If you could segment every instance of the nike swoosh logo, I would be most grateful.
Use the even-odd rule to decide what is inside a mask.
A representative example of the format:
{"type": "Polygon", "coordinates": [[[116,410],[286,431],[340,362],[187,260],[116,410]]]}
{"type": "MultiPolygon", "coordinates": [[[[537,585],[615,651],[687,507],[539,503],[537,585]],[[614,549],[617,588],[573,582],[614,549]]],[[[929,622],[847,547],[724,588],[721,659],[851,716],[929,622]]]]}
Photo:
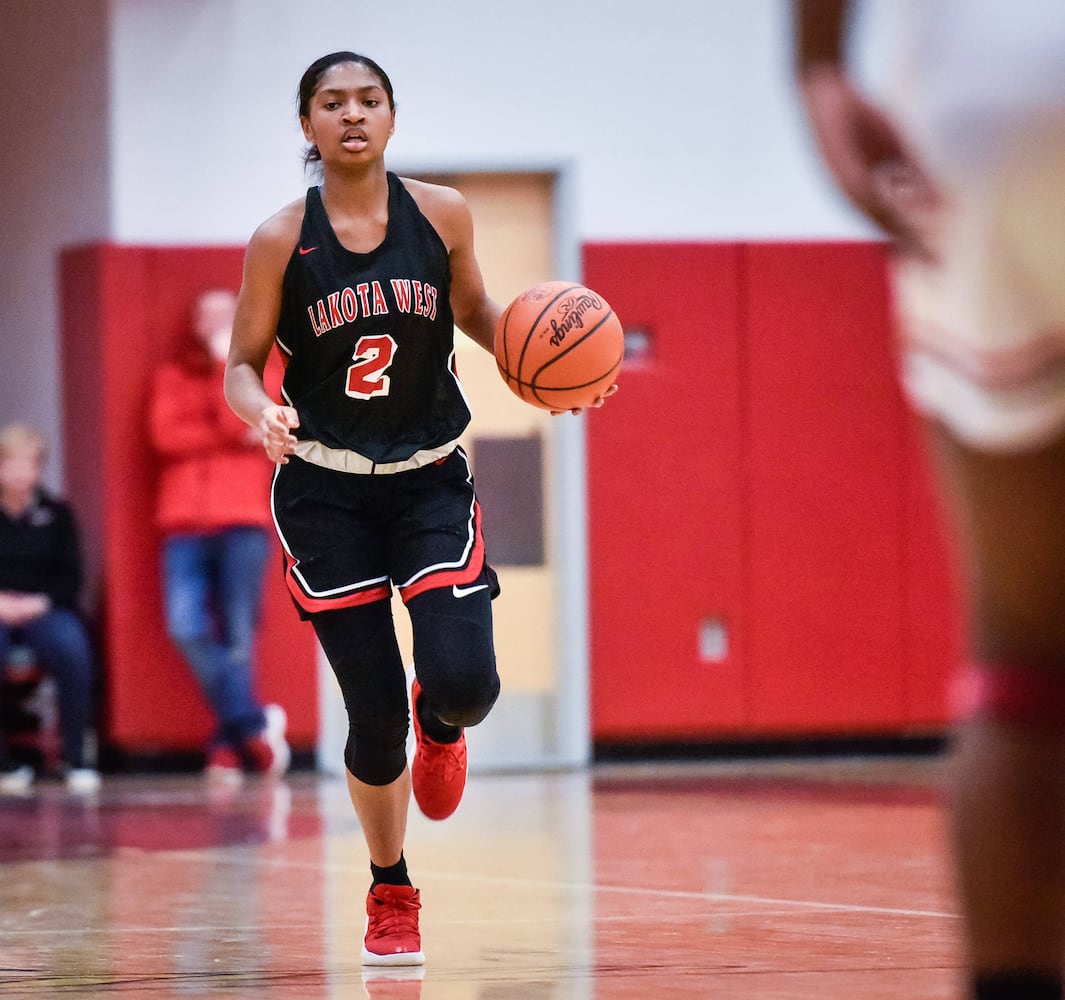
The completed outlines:
{"type": "Polygon", "coordinates": [[[481,590],[488,589],[488,585],[485,584],[474,586],[461,588],[457,585],[453,585],[453,593],[456,598],[463,598],[481,590]]]}
{"type": "Polygon", "coordinates": [[[319,248],[317,246],[308,248],[305,248],[301,246],[299,250],[300,255],[305,255],[313,252],[319,248]]]}

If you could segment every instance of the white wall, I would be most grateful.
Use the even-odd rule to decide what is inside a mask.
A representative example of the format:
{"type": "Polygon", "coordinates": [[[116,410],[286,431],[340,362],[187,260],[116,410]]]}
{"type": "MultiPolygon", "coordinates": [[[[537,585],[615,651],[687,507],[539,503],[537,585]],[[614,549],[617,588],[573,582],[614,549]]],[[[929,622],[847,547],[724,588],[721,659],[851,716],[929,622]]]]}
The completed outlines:
{"type": "Polygon", "coordinates": [[[400,107],[391,153],[393,164],[498,165],[572,162],[577,165],[576,230],[586,239],[774,237],[852,233],[854,224],[826,194],[821,176],[812,169],[787,73],[787,4],[781,0],[670,0],[654,6],[642,0],[539,0],[535,7],[501,0],[453,0],[445,4],[393,0],[386,6],[337,0],[295,4],[285,0],[117,0],[115,5],[114,122],[115,236],[127,241],[244,241],[258,221],[303,190],[293,97],[302,71],[316,56],[347,47],[374,57],[392,77],[400,107]]]}
{"type": "Polygon", "coordinates": [[[8,139],[0,198],[6,235],[15,232],[26,255],[9,253],[0,308],[3,351],[0,419],[30,418],[58,437],[54,256],[61,245],[96,237],[131,243],[243,243],[261,220],[305,188],[294,99],[301,72],[315,57],[348,47],[374,57],[391,74],[400,108],[390,161],[398,169],[573,165],[574,230],[580,240],[832,238],[867,235],[827,183],[809,148],[788,74],[788,0],[539,0],[535,5],[503,0],[390,0],[389,4],[325,0],[68,0],[63,33],[39,18],[34,0],[5,3],[0,96],[0,122],[8,139]]]}

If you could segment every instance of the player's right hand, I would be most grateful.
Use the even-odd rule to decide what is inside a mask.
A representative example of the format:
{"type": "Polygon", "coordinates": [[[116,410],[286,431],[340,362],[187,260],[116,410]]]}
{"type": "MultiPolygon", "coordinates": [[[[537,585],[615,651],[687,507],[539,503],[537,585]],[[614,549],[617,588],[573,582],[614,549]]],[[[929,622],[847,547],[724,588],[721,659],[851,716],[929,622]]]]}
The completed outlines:
{"type": "Polygon", "coordinates": [[[272,405],[264,409],[260,415],[259,428],[264,448],[269,459],[274,463],[286,464],[288,460],[287,456],[295,451],[297,439],[291,432],[291,428],[299,427],[299,420],[297,412],[292,406],[272,405]]]}

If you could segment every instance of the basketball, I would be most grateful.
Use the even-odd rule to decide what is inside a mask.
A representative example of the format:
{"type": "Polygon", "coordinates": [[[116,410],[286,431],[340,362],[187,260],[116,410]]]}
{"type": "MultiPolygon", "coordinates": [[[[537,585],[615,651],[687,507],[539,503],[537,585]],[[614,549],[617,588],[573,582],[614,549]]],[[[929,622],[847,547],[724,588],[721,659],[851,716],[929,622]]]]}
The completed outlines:
{"type": "Polygon", "coordinates": [[[523,401],[544,409],[564,411],[588,406],[615,382],[623,360],[624,338],[620,321],[608,303],[596,292],[579,284],[563,281],[554,281],[535,285],[514,299],[501,315],[495,331],[494,350],[498,369],[508,387],[523,401]]]}

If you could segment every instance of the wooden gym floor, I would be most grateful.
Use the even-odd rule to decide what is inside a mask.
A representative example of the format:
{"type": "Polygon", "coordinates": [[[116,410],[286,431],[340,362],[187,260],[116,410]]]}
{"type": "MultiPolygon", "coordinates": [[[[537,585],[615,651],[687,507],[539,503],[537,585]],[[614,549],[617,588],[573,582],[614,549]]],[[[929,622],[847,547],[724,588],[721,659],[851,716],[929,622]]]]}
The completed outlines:
{"type": "Polygon", "coordinates": [[[21,997],[373,998],[380,1000],[610,1000],[647,997],[780,1000],[840,998],[933,1000],[959,996],[959,930],[946,860],[941,758],[931,757],[668,765],[602,765],[580,772],[473,775],[459,813],[444,823],[431,823],[412,810],[406,856],[423,898],[424,975],[362,970],[359,958],[368,872],[363,843],[341,779],[303,773],[276,784],[257,780],[228,795],[212,791],[199,776],[109,776],[95,799],[72,799],[59,783],[42,782],[29,798],[0,798],[0,994],[21,997]]]}

